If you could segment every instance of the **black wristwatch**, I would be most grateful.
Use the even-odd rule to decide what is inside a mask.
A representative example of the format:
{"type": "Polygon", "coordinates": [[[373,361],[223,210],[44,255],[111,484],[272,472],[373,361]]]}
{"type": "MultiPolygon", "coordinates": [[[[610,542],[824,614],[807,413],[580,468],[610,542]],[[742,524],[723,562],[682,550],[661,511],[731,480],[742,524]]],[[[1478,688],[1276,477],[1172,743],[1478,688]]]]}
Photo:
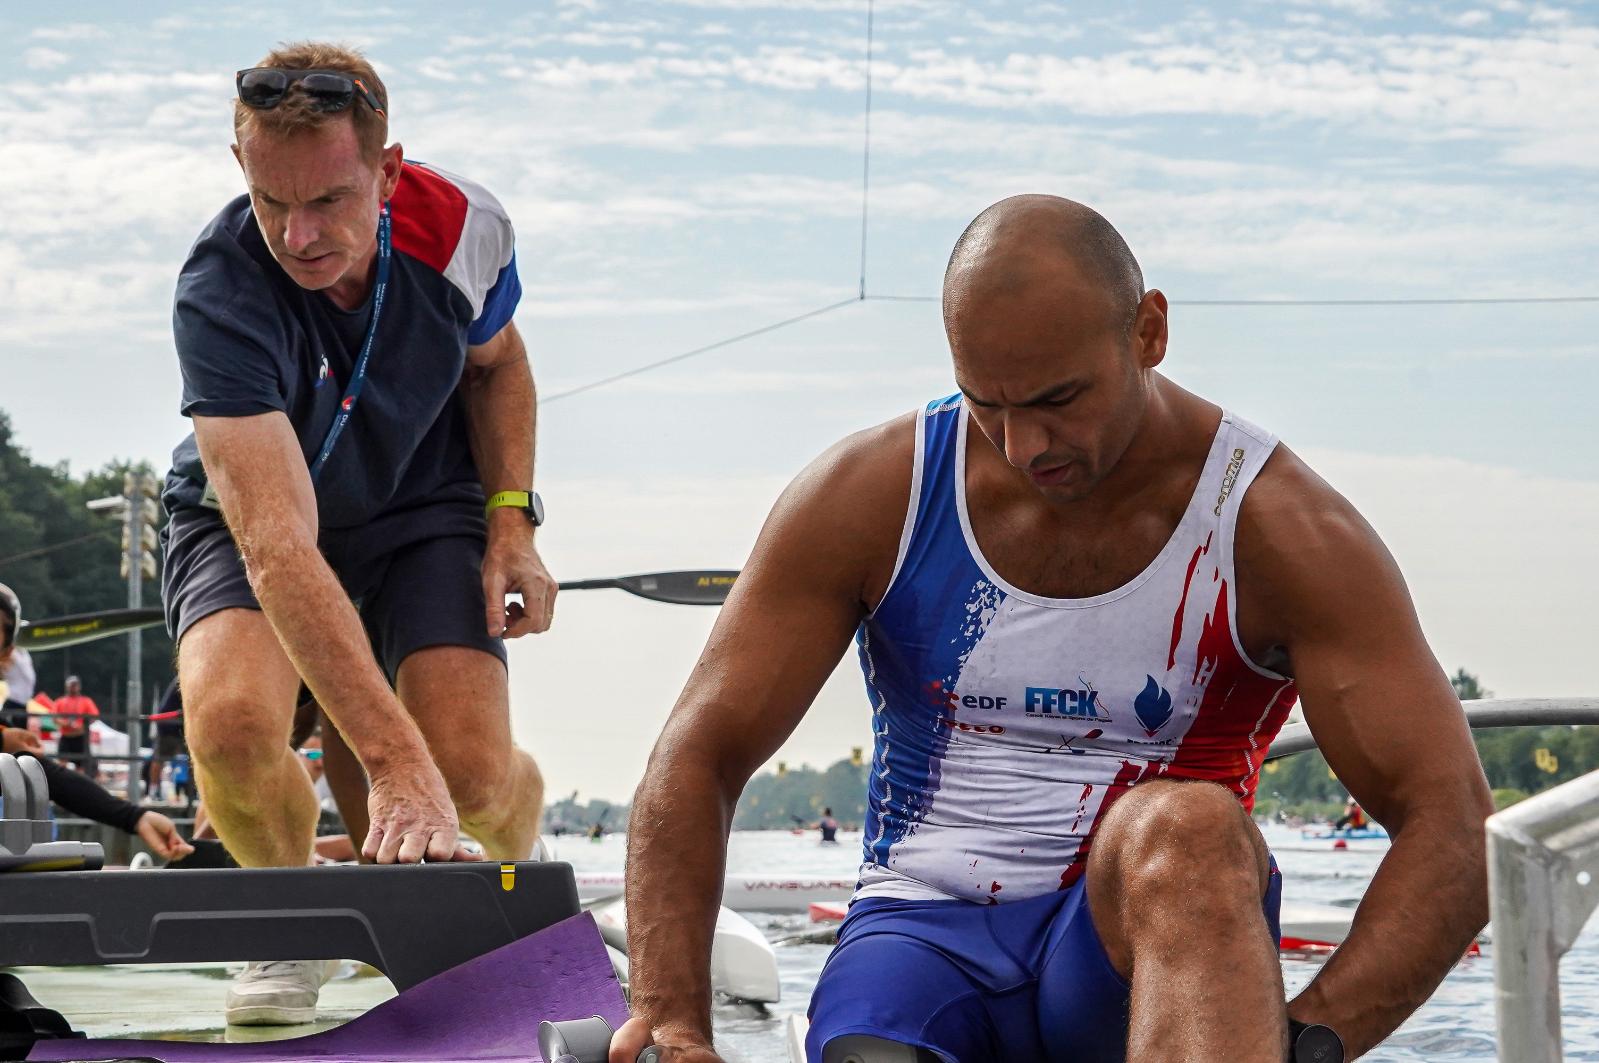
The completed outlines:
{"type": "Polygon", "coordinates": [[[1345,1055],[1343,1043],[1335,1031],[1325,1025],[1301,1023],[1291,1018],[1288,1020],[1290,1039],[1287,1063],[1344,1063],[1345,1055]]]}
{"type": "Polygon", "coordinates": [[[502,491],[490,497],[485,505],[485,517],[497,508],[507,507],[520,509],[524,511],[533,527],[537,528],[544,523],[545,517],[542,500],[537,492],[509,491],[502,491]]]}

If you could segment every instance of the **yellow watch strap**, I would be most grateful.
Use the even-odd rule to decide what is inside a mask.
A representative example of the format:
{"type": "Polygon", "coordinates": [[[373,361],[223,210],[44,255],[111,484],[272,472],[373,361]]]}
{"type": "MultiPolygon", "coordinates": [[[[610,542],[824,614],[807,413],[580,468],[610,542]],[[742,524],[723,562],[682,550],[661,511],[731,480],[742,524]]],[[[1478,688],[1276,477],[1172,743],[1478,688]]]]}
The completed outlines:
{"type": "Polygon", "coordinates": [[[522,509],[528,509],[531,505],[531,497],[528,491],[501,491],[488,498],[485,507],[485,516],[491,514],[494,509],[507,506],[522,509]]]}

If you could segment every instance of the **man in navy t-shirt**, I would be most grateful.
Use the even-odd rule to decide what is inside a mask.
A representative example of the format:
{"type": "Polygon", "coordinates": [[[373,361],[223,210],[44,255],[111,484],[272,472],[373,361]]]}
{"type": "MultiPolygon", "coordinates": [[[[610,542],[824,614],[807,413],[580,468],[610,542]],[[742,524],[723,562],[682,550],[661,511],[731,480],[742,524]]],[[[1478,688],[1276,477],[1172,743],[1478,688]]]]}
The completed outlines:
{"type": "MultiPolygon", "coordinates": [[[[225,845],[244,867],[309,864],[318,803],[287,739],[302,676],[371,777],[371,827],[362,854],[381,863],[457,857],[458,826],[480,840],[490,858],[527,858],[536,842],[543,785],[532,759],[511,744],[503,639],[548,629],[556,590],[533,545],[542,509],[533,490],[535,392],[525,350],[511,319],[520,295],[509,219],[487,190],[439,170],[404,161],[400,145],[387,145],[387,95],[370,64],[356,52],[315,43],[283,47],[237,78],[234,150],[249,188],[202,231],[176,285],[174,329],[192,435],[177,447],[163,496],[169,512],[162,596],[178,652],[188,737],[203,798],[225,845]]],[[[323,964],[253,964],[229,997],[230,1022],[306,1022],[313,1014],[323,964]]]]}

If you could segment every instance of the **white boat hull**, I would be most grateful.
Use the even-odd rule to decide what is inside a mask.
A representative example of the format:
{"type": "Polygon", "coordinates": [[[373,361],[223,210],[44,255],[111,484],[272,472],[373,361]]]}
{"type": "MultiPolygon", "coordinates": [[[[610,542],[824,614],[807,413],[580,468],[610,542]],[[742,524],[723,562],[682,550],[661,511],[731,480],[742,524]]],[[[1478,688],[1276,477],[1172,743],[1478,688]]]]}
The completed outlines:
{"type": "Polygon", "coordinates": [[[1314,945],[1339,945],[1345,940],[1354,916],[1354,909],[1328,905],[1284,901],[1280,913],[1280,929],[1286,948],[1292,942],[1302,942],[1314,945]]]}
{"type": "MultiPolygon", "coordinates": [[[[775,951],[758,928],[733,911],[723,907],[719,909],[712,942],[711,973],[712,988],[717,992],[737,1000],[770,1003],[780,1000],[780,982],[775,951]]],[[[617,899],[590,908],[602,938],[607,945],[625,954],[627,950],[625,901],[617,899]]]]}

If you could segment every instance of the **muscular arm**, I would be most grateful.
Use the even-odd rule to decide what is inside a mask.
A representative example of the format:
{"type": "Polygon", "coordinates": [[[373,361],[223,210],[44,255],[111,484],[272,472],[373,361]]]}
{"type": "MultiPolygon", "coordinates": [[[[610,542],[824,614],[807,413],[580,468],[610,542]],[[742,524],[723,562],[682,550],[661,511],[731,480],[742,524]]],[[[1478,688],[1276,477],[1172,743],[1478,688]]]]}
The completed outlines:
{"type": "Polygon", "coordinates": [[[1328,1024],[1342,1036],[1352,1058],[1378,1044],[1429,997],[1487,920],[1484,820],[1494,808],[1460,703],[1427,645],[1401,574],[1375,533],[1345,500],[1285,451],[1269,467],[1242,510],[1238,543],[1240,567],[1255,584],[1239,588],[1271,604],[1303,701],[1305,717],[1330,765],[1355,799],[1395,838],[1357,911],[1349,937],[1288,1010],[1296,1020],[1328,1024]]]}
{"type": "MultiPolygon", "coordinates": [[[[486,497],[505,490],[531,491],[533,486],[536,426],[536,391],[524,344],[513,322],[506,325],[491,341],[468,349],[468,364],[460,388],[466,407],[471,447],[486,497]]],[[[524,512],[502,506],[490,514],[483,575],[489,635],[513,637],[548,629],[554,602],[555,587],[533,547],[534,531],[524,512]],[[522,593],[524,604],[507,609],[503,600],[507,591],[522,593]]]]}
{"type": "MultiPolygon", "coordinates": [[[[633,1012],[663,1046],[709,1046],[711,1039],[709,955],[724,874],[726,841],[738,797],[753,771],[773,754],[798,723],[842,655],[867,605],[880,597],[893,564],[909,492],[912,433],[908,419],[850,438],[817,461],[792,484],[775,506],[651,757],[635,797],[629,832],[627,895],[633,1012]]],[[[630,1060],[642,1044],[635,1032],[613,1048],[612,1058],[630,1060]]]]}
{"type": "MultiPolygon", "coordinates": [[[[405,786],[425,790],[426,817],[449,833],[448,839],[422,837],[399,858],[417,860],[424,844],[431,859],[448,859],[455,849],[454,814],[420,733],[380,672],[358,614],[319,549],[316,501],[308,469],[288,418],[277,412],[238,418],[193,417],[204,468],[245,563],[251,586],[275,634],[305,682],[334,719],[372,777],[412,777],[405,786]],[[431,808],[441,796],[444,809],[431,808]]],[[[394,859],[401,839],[395,836],[386,847],[382,859],[394,859]]],[[[416,825],[408,813],[390,827],[416,825]]]]}

